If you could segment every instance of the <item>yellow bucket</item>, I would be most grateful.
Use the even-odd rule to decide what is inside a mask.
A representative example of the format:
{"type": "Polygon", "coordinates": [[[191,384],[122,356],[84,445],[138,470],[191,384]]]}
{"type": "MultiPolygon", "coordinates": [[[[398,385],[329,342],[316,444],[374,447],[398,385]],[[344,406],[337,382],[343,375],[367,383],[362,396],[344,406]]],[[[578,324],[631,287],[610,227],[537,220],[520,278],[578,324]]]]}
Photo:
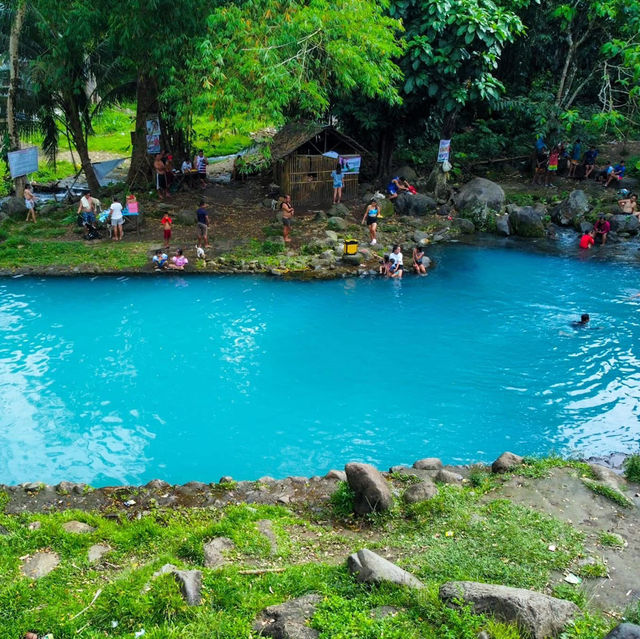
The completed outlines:
{"type": "Polygon", "coordinates": [[[353,255],[357,254],[359,244],[357,240],[344,240],[344,255],[353,255]]]}

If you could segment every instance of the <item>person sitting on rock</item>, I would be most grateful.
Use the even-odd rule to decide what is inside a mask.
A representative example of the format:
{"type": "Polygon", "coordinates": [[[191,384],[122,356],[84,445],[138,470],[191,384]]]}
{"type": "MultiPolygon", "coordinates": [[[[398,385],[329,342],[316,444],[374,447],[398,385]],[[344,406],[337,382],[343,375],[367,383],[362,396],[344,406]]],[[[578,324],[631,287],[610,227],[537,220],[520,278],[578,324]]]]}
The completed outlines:
{"type": "Polygon", "coordinates": [[[378,269],[379,274],[385,276],[385,277],[390,275],[391,261],[390,263],[389,254],[384,254],[383,259],[380,263],[379,270],[378,269]]]}
{"type": "Polygon", "coordinates": [[[640,213],[638,210],[637,199],[637,195],[630,193],[628,189],[621,189],[618,193],[620,198],[618,201],[618,206],[621,212],[625,214],[632,214],[638,216],[640,213]]]}
{"type": "Polygon", "coordinates": [[[605,184],[606,189],[612,181],[617,180],[618,182],[623,180],[626,170],[625,161],[621,160],[618,164],[614,166],[612,171],[608,173],[608,178],[605,184]]]}
{"type": "Polygon", "coordinates": [[[401,279],[403,276],[403,256],[400,245],[394,245],[392,251],[389,255],[391,266],[389,270],[389,275],[393,278],[397,278],[401,279]]]}
{"type": "Polygon", "coordinates": [[[594,226],[595,238],[601,237],[601,244],[604,246],[606,243],[607,236],[610,230],[610,225],[609,221],[605,219],[604,215],[601,214],[596,222],[594,226]]]}
{"type": "Polygon", "coordinates": [[[405,179],[403,176],[397,176],[392,179],[387,188],[389,195],[389,200],[395,200],[401,192],[409,192],[408,188],[404,185],[405,179]]]}
{"type": "Polygon", "coordinates": [[[588,180],[595,168],[596,160],[598,155],[598,151],[595,146],[591,146],[585,154],[584,160],[585,170],[584,178],[588,180]]]}
{"type": "Polygon", "coordinates": [[[407,179],[403,178],[402,179],[402,184],[407,190],[411,195],[417,194],[417,190],[414,186],[409,183],[407,179]]]}
{"type": "Polygon", "coordinates": [[[589,249],[593,246],[595,242],[594,238],[595,234],[594,229],[582,235],[578,246],[582,249],[589,249]]]}
{"type": "Polygon", "coordinates": [[[422,275],[426,275],[426,269],[424,263],[424,251],[420,245],[416,245],[413,251],[413,268],[416,274],[422,275]]]}

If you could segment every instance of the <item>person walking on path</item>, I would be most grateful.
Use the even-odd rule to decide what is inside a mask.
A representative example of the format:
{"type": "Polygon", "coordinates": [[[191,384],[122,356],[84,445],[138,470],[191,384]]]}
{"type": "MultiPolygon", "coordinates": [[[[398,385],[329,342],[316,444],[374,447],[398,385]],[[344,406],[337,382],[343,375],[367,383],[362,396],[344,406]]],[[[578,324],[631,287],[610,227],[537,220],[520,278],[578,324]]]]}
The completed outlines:
{"type": "Polygon", "coordinates": [[[343,179],[342,168],[339,162],[336,166],[335,170],[331,172],[331,176],[333,179],[333,204],[341,203],[343,183],[343,179]]]}
{"type": "Polygon", "coordinates": [[[197,172],[201,182],[201,188],[205,189],[207,185],[206,178],[207,169],[208,161],[204,154],[203,149],[199,149],[198,153],[194,159],[193,165],[197,172]]]}
{"type": "Polygon", "coordinates": [[[113,232],[112,240],[118,241],[123,239],[123,208],[118,198],[115,197],[109,209],[109,213],[111,220],[112,234],[113,232]]]}
{"type": "Polygon", "coordinates": [[[198,245],[202,248],[210,248],[208,237],[208,228],[209,220],[205,201],[201,200],[196,214],[198,231],[198,245]]]}
{"type": "Polygon", "coordinates": [[[362,224],[367,224],[370,236],[370,245],[374,246],[377,242],[377,225],[379,214],[379,207],[377,202],[373,197],[368,205],[362,220],[362,224]]]}
{"type": "Polygon", "coordinates": [[[30,188],[30,185],[26,185],[24,191],[25,205],[27,209],[27,213],[26,222],[27,222],[31,219],[35,224],[36,220],[35,209],[36,202],[36,198],[30,188]]]}

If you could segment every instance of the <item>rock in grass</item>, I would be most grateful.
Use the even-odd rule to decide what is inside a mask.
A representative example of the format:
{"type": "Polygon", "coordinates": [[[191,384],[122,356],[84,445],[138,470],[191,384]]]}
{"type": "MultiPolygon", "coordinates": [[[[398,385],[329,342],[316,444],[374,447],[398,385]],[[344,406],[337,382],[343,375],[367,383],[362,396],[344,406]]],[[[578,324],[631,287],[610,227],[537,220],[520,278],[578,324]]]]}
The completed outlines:
{"type": "Polygon", "coordinates": [[[83,522],[72,520],[62,525],[63,529],[67,532],[75,534],[86,534],[95,531],[95,528],[83,522]]]}
{"type": "Polygon", "coordinates": [[[493,473],[503,473],[511,471],[517,466],[522,464],[524,460],[523,457],[517,455],[510,452],[504,452],[494,461],[491,468],[493,473]]]}
{"type": "Polygon", "coordinates": [[[349,215],[349,209],[343,204],[333,204],[330,209],[328,213],[329,217],[339,217],[344,218],[349,215]]]}
{"type": "Polygon", "coordinates": [[[36,552],[34,555],[25,559],[21,567],[21,571],[24,576],[33,579],[39,579],[45,576],[55,569],[60,562],[59,556],[53,552],[44,552],[36,552]]]}
{"type": "Polygon", "coordinates": [[[173,574],[176,581],[180,587],[183,598],[190,607],[201,604],[202,576],[201,571],[195,570],[181,570],[171,564],[165,564],[158,571],[153,574],[153,579],[165,574],[173,574]]]}
{"type": "Polygon", "coordinates": [[[271,520],[265,520],[260,520],[255,523],[257,527],[259,532],[266,537],[270,545],[270,553],[275,556],[278,552],[278,547],[277,538],[273,529],[273,525],[271,520]]]}
{"type": "Polygon", "coordinates": [[[88,561],[91,563],[98,561],[107,553],[111,550],[109,546],[102,544],[96,544],[91,546],[88,550],[88,561]]]}
{"type": "Polygon", "coordinates": [[[329,230],[344,231],[347,227],[347,222],[342,217],[334,216],[328,218],[327,224],[329,230]]]}
{"type": "Polygon", "coordinates": [[[409,504],[418,503],[424,501],[430,500],[438,494],[438,488],[431,481],[423,481],[408,487],[403,496],[405,503],[409,504]]]}
{"type": "Polygon", "coordinates": [[[354,513],[361,515],[376,512],[384,512],[391,508],[393,500],[388,483],[377,469],[368,464],[351,462],[344,467],[349,485],[354,492],[354,513]]]}
{"type": "Polygon", "coordinates": [[[373,584],[387,582],[419,589],[424,588],[423,583],[410,573],[404,570],[368,549],[363,549],[349,556],[347,562],[349,571],[354,574],[359,582],[373,584]]]}
{"type": "Polygon", "coordinates": [[[223,537],[217,537],[204,544],[204,563],[205,567],[214,569],[225,565],[227,561],[223,553],[234,548],[234,544],[229,538],[223,537]]]}
{"type": "Polygon", "coordinates": [[[530,634],[533,639],[543,639],[558,635],[572,618],[581,612],[574,603],[529,590],[490,584],[462,581],[446,583],[440,587],[439,595],[442,600],[454,607],[460,602],[470,605],[474,614],[490,614],[508,623],[514,622],[530,634]]]}
{"type": "Polygon", "coordinates": [[[308,622],[313,616],[317,606],[323,599],[320,595],[311,593],[276,606],[267,607],[253,625],[253,630],[260,636],[271,637],[275,639],[316,639],[320,633],[316,630],[308,626],[308,622]]]}
{"type": "Polygon", "coordinates": [[[415,461],[412,467],[416,469],[427,470],[440,470],[443,466],[442,461],[438,458],[426,458],[415,461]]]}
{"type": "Polygon", "coordinates": [[[435,477],[436,481],[447,484],[451,484],[455,485],[461,483],[463,479],[462,475],[444,469],[440,469],[435,477]]]}
{"type": "Polygon", "coordinates": [[[628,623],[624,623],[619,625],[610,632],[604,639],[640,639],[640,626],[634,624],[628,623]]]}

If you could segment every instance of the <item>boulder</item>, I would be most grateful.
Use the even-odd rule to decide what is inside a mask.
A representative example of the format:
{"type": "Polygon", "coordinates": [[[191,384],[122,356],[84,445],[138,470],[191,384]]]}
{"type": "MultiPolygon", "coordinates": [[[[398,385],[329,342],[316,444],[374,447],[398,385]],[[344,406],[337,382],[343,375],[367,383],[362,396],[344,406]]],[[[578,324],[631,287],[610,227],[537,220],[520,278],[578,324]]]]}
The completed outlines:
{"type": "Polygon", "coordinates": [[[345,219],[337,216],[332,216],[334,217],[329,217],[327,223],[328,229],[338,231],[344,231],[347,227],[347,223],[345,219]]]}
{"type": "Polygon", "coordinates": [[[422,482],[410,486],[405,492],[403,496],[405,503],[410,504],[416,503],[429,500],[436,496],[438,493],[438,489],[436,485],[429,481],[420,481],[422,482]]]}
{"type": "Polygon", "coordinates": [[[412,195],[404,192],[399,194],[395,201],[395,209],[398,214],[409,216],[425,216],[434,212],[437,206],[436,200],[424,194],[416,194],[412,195]]]}
{"type": "Polygon", "coordinates": [[[111,550],[109,546],[102,544],[94,544],[88,549],[87,556],[89,562],[92,563],[98,561],[106,554],[111,550]]]}
{"type": "Polygon", "coordinates": [[[357,580],[362,583],[376,584],[387,582],[419,589],[425,587],[416,577],[368,549],[363,549],[349,556],[347,562],[349,571],[354,574],[357,580]]]}
{"type": "Polygon", "coordinates": [[[517,455],[510,452],[504,452],[494,461],[491,468],[493,473],[504,473],[512,470],[523,463],[523,457],[517,455]]]}
{"type": "Polygon", "coordinates": [[[161,569],[153,574],[153,579],[165,574],[173,574],[176,581],[180,587],[183,598],[190,607],[201,604],[202,576],[201,571],[195,570],[181,570],[171,564],[164,564],[161,569]]]}
{"type": "Polygon", "coordinates": [[[463,581],[445,583],[440,589],[439,597],[453,607],[459,602],[471,605],[471,610],[476,614],[490,614],[508,623],[514,622],[528,633],[534,639],[542,639],[558,635],[571,619],[580,614],[579,608],[572,602],[556,598],[529,590],[498,585],[463,581]]]}
{"type": "Polygon", "coordinates": [[[359,252],[353,255],[342,255],[341,258],[342,263],[348,265],[357,266],[361,264],[364,258],[362,253],[359,252]]]}
{"type": "Polygon", "coordinates": [[[314,217],[314,222],[324,222],[328,220],[326,213],[323,211],[316,211],[314,217]]]}
{"type": "Polygon", "coordinates": [[[95,528],[83,522],[75,521],[76,520],[67,522],[62,526],[65,531],[70,533],[79,534],[84,534],[94,532],[95,528]]]}
{"type": "Polygon", "coordinates": [[[466,234],[471,234],[475,233],[476,229],[474,223],[470,220],[465,218],[459,217],[455,217],[452,222],[454,226],[460,229],[461,233],[466,234]]]}
{"type": "Polygon", "coordinates": [[[444,469],[440,469],[437,473],[435,477],[436,481],[447,484],[460,484],[464,478],[460,474],[450,471],[444,469]]]}
{"type": "Polygon", "coordinates": [[[428,239],[429,235],[428,233],[424,231],[417,230],[413,233],[412,240],[417,244],[423,243],[424,241],[428,239]]]}
{"type": "Polygon", "coordinates": [[[436,215],[446,217],[450,215],[451,215],[451,207],[445,204],[442,205],[437,207],[436,212],[435,210],[436,215]]]}
{"type": "Polygon", "coordinates": [[[319,635],[318,631],[309,626],[308,622],[313,616],[317,606],[323,599],[320,595],[311,593],[276,606],[272,606],[265,609],[254,623],[253,630],[260,636],[271,637],[275,639],[316,639],[319,635]]]}
{"type": "Polygon", "coordinates": [[[340,217],[344,218],[348,216],[350,212],[348,208],[343,204],[333,204],[328,212],[328,217],[340,217]]]}
{"type": "Polygon", "coordinates": [[[6,217],[16,217],[24,215],[26,216],[27,211],[24,198],[20,198],[13,196],[6,198],[6,200],[0,204],[0,221],[6,217]]]}
{"type": "Polygon", "coordinates": [[[272,521],[267,519],[263,519],[256,522],[257,530],[268,540],[270,547],[270,552],[272,555],[276,555],[278,551],[278,547],[277,538],[273,529],[273,525],[272,521]]]}
{"type": "Polygon", "coordinates": [[[343,471],[333,469],[335,470],[331,470],[325,475],[325,479],[334,479],[340,481],[345,481],[345,483],[347,479],[346,477],[346,473],[343,471]]]}
{"type": "Polygon", "coordinates": [[[42,551],[44,552],[38,552],[24,560],[21,569],[22,574],[27,577],[33,579],[39,579],[45,576],[55,569],[60,562],[59,556],[53,552],[42,551]]]}
{"type": "Polygon", "coordinates": [[[414,462],[413,468],[417,469],[426,470],[439,470],[443,468],[442,461],[438,458],[424,458],[414,462]]]}
{"type": "Polygon", "coordinates": [[[635,624],[627,623],[622,623],[612,630],[604,639],[640,639],[640,626],[635,624]]]}
{"type": "Polygon", "coordinates": [[[497,184],[487,179],[478,177],[465,184],[460,190],[455,199],[456,208],[460,211],[471,210],[479,208],[489,211],[499,211],[503,205],[505,200],[505,194],[502,188],[497,184]]]}
{"type": "Polygon", "coordinates": [[[635,215],[615,214],[608,218],[611,225],[611,231],[618,233],[627,233],[631,235],[637,234],[640,229],[640,223],[638,219],[635,215]]]}
{"type": "Polygon", "coordinates": [[[515,234],[521,237],[543,237],[545,234],[545,230],[540,213],[530,205],[523,207],[514,207],[509,214],[509,223],[515,234]]]}
{"type": "Polygon", "coordinates": [[[388,182],[390,182],[394,177],[399,176],[404,177],[409,183],[413,184],[417,178],[417,174],[414,169],[406,165],[400,167],[389,176],[388,182]]]}
{"type": "Polygon", "coordinates": [[[326,230],[325,233],[326,238],[334,243],[338,241],[338,236],[336,232],[331,230],[326,230]]]}
{"type": "Polygon", "coordinates": [[[496,230],[497,234],[506,237],[511,235],[511,228],[509,222],[509,214],[503,214],[501,215],[496,215],[496,230]]]}
{"type": "Polygon", "coordinates": [[[356,514],[362,515],[377,511],[385,511],[391,508],[393,500],[388,483],[377,469],[368,464],[351,462],[344,467],[349,485],[354,492],[354,510],[356,514]]]}
{"type": "Polygon", "coordinates": [[[582,216],[588,212],[590,208],[588,198],[584,191],[580,190],[575,190],[570,193],[569,197],[551,210],[551,218],[553,222],[562,226],[570,226],[574,225],[574,219],[578,217],[582,216]]]}
{"type": "Polygon", "coordinates": [[[579,230],[581,234],[585,234],[590,232],[593,228],[593,224],[590,223],[585,220],[581,220],[583,221],[580,221],[578,230],[579,230]]]}
{"type": "Polygon", "coordinates": [[[204,563],[205,567],[213,569],[218,568],[226,564],[227,561],[223,553],[234,548],[234,544],[229,538],[223,537],[217,537],[204,544],[204,563]]]}

